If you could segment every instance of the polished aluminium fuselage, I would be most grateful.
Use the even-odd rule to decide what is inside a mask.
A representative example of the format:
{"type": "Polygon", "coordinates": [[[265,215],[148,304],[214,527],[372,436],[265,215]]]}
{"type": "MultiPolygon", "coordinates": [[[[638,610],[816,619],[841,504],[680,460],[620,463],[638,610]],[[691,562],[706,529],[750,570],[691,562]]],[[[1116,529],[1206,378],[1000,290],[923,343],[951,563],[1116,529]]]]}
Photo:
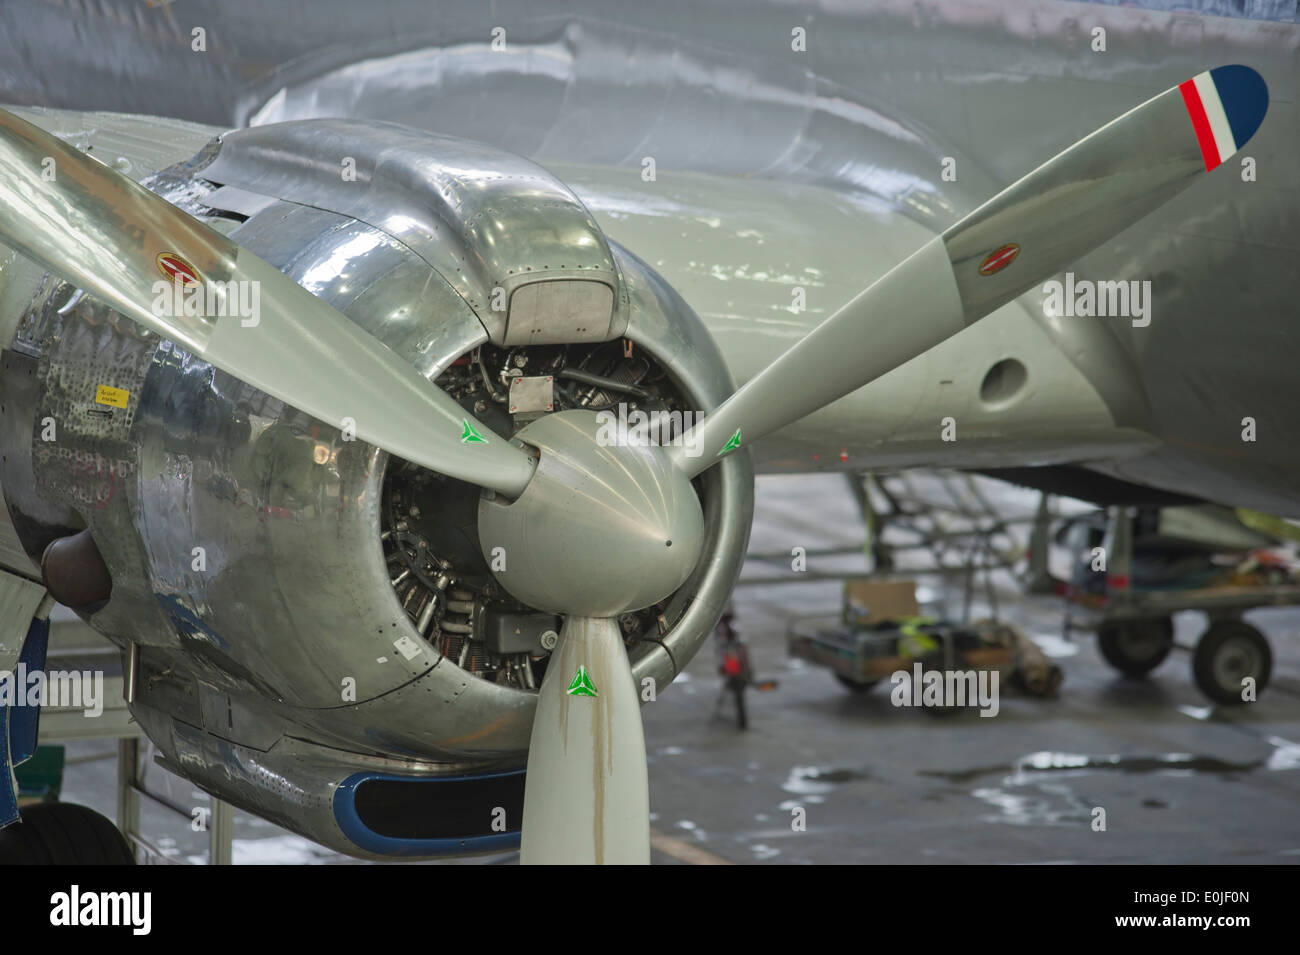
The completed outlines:
{"type": "Polygon", "coordinates": [[[656,265],[706,322],[741,383],[918,243],[1086,133],[1145,99],[1211,66],[1243,61],[1261,72],[1271,89],[1270,115],[1247,151],[1256,178],[1244,182],[1236,162],[1078,263],[1077,279],[1151,282],[1152,319],[1144,328],[1122,318],[1051,318],[1037,292],[975,329],[759,446],[755,462],[762,471],[944,464],[989,467],[1071,461],[1142,484],[1286,515],[1299,511],[1291,477],[1300,461],[1300,394],[1292,385],[1299,332],[1292,324],[1300,283],[1300,127],[1295,110],[1300,29],[1287,5],[1254,4],[1246,15],[1219,16],[1226,3],[1148,1],[1132,6],[1040,0],[944,0],[922,5],[896,0],[824,8],[775,2],[670,0],[652,5],[519,0],[491,5],[390,0],[382,17],[348,4],[292,3],[238,10],[203,2],[143,11],[131,0],[109,0],[80,23],[41,3],[26,3],[0,54],[0,83],[15,101],[175,116],[227,126],[321,115],[385,119],[491,143],[538,160],[574,186],[612,237],[656,265]],[[979,401],[980,384],[1000,353],[1026,361],[1029,383],[1012,401],[979,401]],[[57,69],[22,54],[33,36],[66,51],[57,69]],[[131,56],[79,55],[91,35],[97,49],[130,50],[131,56]],[[942,441],[940,420],[956,419],[958,441],[942,441]],[[206,29],[207,50],[193,51],[193,28],[206,29]],[[1255,419],[1257,441],[1241,440],[1246,417],[1255,419]],[[805,311],[791,308],[795,286],[806,289],[805,311]],[[645,158],[655,160],[656,181],[642,179],[645,158]]]}

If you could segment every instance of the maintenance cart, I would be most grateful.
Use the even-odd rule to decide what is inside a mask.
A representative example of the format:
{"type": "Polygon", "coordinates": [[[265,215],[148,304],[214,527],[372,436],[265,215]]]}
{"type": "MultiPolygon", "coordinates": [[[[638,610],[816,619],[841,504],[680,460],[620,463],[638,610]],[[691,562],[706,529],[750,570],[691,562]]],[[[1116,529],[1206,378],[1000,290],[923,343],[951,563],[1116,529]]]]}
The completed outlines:
{"type": "MultiPolygon", "coordinates": [[[[1163,663],[1174,646],[1173,613],[1195,610],[1204,614],[1208,622],[1192,653],[1192,674],[1198,689],[1216,703],[1238,704],[1255,700],[1268,684],[1272,667],[1272,652],[1266,635],[1242,618],[1247,611],[1265,607],[1300,605],[1300,585],[1289,571],[1278,566],[1243,583],[1226,574],[1191,576],[1192,585],[1179,587],[1167,580],[1154,587],[1142,585],[1141,575],[1134,575],[1134,537],[1143,530],[1134,508],[1114,507],[1107,514],[1100,548],[1086,548],[1102,556],[1105,569],[1090,576],[1084,568],[1064,590],[1067,601],[1064,628],[1067,639],[1074,630],[1096,632],[1099,651],[1108,664],[1126,676],[1142,677],[1163,663]]],[[[1170,539],[1171,533],[1161,526],[1143,539],[1170,539]]],[[[1264,548],[1277,542],[1263,537],[1255,543],[1264,548]]],[[[1095,524],[1093,534],[1102,533],[1095,524]]]]}
{"type": "Polygon", "coordinates": [[[910,622],[900,626],[888,625],[873,629],[836,625],[832,617],[817,621],[796,621],[787,632],[788,654],[829,668],[838,682],[853,692],[862,694],[899,671],[910,673],[915,663],[921,662],[923,670],[954,670],[1009,669],[1014,661],[1010,648],[979,645],[977,634],[967,629],[933,624],[913,633],[910,622]],[[932,642],[933,648],[919,655],[900,651],[898,647],[919,634],[932,642]]]}
{"type": "Polygon", "coordinates": [[[912,582],[851,579],[845,585],[845,608],[840,618],[828,617],[806,618],[792,622],[787,632],[787,654],[829,668],[837,681],[854,693],[866,693],[877,683],[900,671],[910,673],[917,662],[923,670],[988,669],[1010,670],[1015,658],[1010,647],[990,645],[975,628],[931,621],[919,615],[912,582]]]}

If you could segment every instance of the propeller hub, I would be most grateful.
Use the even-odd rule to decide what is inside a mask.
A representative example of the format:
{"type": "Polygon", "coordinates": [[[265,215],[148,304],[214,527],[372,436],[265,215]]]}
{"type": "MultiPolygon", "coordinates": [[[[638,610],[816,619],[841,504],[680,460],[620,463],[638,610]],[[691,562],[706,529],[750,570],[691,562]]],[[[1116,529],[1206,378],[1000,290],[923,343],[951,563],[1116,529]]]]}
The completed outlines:
{"type": "Polygon", "coordinates": [[[516,437],[541,451],[537,468],[526,488],[513,503],[488,491],[480,501],[478,519],[480,546],[499,582],[513,597],[542,611],[606,618],[649,606],[674,592],[689,576],[699,559],[703,540],[703,513],[690,479],[672,464],[664,450],[657,446],[601,443],[599,419],[594,411],[571,410],[545,416],[527,425],[516,437]]]}

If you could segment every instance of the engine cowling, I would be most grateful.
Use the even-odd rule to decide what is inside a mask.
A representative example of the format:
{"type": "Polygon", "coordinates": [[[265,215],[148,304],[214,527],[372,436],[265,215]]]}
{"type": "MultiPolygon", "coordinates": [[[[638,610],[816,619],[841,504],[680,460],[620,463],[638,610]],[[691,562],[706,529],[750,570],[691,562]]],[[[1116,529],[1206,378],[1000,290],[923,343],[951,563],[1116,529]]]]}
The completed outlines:
{"type": "MultiPolygon", "coordinates": [[[[209,366],[62,283],[43,280],[7,355],[3,389],[9,411],[29,423],[3,470],[5,498],[25,549],[36,559],[51,541],[88,529],[113,580],[109,601],[82,611],[90,624],[139,658],[133,710],[170,765],[220,797],[347,852],[373,854],[445,851],[428,840],[462,838],[453,830],[369,838],[352,802],[369,784],[494,777],[522,767],[554,615],[522,603],[498,584],[474,533],[478,491],[350,439],[347,423],[317,421],[209,366]],[[126,407],[105,412],[93,395],[105,383],[127,393],[126,407]],[[59,424],[59,442],[40,442],[39,423],[52,416],[59,424]]],[[[542,169],[510,153],[386,124],[312,121],[230,133],[190,161],[153,175],[150,188],[216,227],[330,302],[505,436],[556,410],[698,413],[719,404],[734,387],[723,359],[697,315],[651,267],[604,236],[574,194],[542,169]]],[[[695,481],[706,524],[703,556],[687,581],[664,601],[620,619],[636,678],[662,691],[710,635],[740,571],[752,514],[752,469],[747,455],[733,455],[695,481]]]]}

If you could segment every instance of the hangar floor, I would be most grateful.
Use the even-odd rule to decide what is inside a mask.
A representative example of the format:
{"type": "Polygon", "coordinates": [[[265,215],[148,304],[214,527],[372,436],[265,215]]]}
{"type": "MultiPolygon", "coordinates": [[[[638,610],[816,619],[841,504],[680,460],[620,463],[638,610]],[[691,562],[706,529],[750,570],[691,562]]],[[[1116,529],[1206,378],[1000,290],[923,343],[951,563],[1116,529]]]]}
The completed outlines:
{"type": "MultiPolygon", "coordinates": [[[[841,585],[832,581],[743,586],[736,593],[737,622],[759,677],[779,680],[777,690],[749,695],[750,730],[738,731],[729,706],[714,715],[719,686],[713,647],[705,647],[674,686],[645,709],[655,863],[1285,863],[1300,860],[1300,608],[1255,611],[1248,618],[1269,635],[1275,656],[1272,684],[1257,703],[1230,709],[1210,707],[1190,680],[1190,654],[1179,649],[1147,681],[1124,681],[1101,660],[1089,635],[1061,640],[1062,604],[1054,597],[1023,597],[1007,577],[998,593],[1000,615],[1027,630],[1066,671],[1058,699],[1042,700],[1005,690],[997,717],[981,719],[974,710],[947,718],[891,705],[885,684],[860,697],[847,693],[825,670],[785,656],[785,631],[790,619],[837,612],[841,585]],[[1106,831],[1092,831],[1093,807],[1106,809],[1106,831]],[[806,830],[791,828],[796,806],[806,809],[806,830]]],[[[852,546],[861,540],[860,522],[842,476],[766,477],[759,482],[753,551],[852,546]]],[[[115,748],[109,741],[70,743],[63,798],[114,816],[115,748]]],[[[236,813],[235,862],[341,863],[352,862],[268,823],[236,813]]],[[[203,861],[207,838],[176,817],[146,804],[142,828],[175,861],[203,861]]],[[[206,802],[191,784],[153,769],[149,784],[188,806],[206,802]]],[[[1204,625],[1197,614],[1175,617],[1178,644],[1190,647],[1204,625]]],[[[861,558],[809,565],[816,570],[862,571],[861,558]]],[[[1024,493],[990,484],[999,501],[1025,509],[1024,493]]],[[[464,861],[511,863],[515,855],[464,861]]],[[[977,599],[974,617],[988,613],[977,599]]]]}

